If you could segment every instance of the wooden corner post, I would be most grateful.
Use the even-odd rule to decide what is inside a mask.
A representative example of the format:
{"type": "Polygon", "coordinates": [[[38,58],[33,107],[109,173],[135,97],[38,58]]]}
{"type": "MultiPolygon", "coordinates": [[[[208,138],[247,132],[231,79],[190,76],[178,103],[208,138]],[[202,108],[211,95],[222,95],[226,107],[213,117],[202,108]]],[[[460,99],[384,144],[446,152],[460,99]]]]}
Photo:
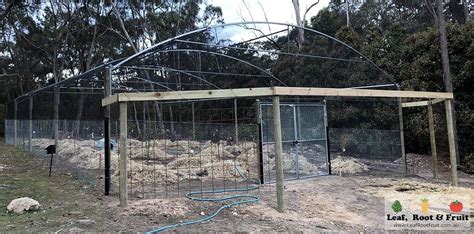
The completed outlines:
{"type": "Polygon", "coordinates": [[[446,113],[446,116],[448,135],[449,148],[450,156],[451,171],[452,185],[454,186],[458,186],[457,165],[456,146],[454,133],[454,129],[453,110],[452,112],[453,106],[453,101],[452,99],[449,99],[445,100],[446,113]]]}
{"type": "Polygon", "coordinates": [[[281,125],[280,112],[280,100],[279,96],[273,96],[273,118],[274,136],[275,148],[274,146],[275,151],[276,173],[276,179],[277,201],[277,210],[282,213],[284,210],[284,181],[283,166],[282,143],[281,125]]]}
{"type": "Polygon", "coordinates": [[[428,113],[430,140],[431,145],[432,163],[433,176],[436,180],[438,177],[438,166],[437,151],[436,147],[435,130],[435,126],[433,113],[432,102],[428,100],[428,113]]]}
{"type": "Polygon", "coordinates": [[[119,115],[120,121],[120,136],[119,145],[120,149],[119,164],[119,191],[120,207],[127,207],[128,203],[127,177],[127,150],[126,146],[127,140],[127,102],[120,102],[119,105],[120,117],[119,115]]]}

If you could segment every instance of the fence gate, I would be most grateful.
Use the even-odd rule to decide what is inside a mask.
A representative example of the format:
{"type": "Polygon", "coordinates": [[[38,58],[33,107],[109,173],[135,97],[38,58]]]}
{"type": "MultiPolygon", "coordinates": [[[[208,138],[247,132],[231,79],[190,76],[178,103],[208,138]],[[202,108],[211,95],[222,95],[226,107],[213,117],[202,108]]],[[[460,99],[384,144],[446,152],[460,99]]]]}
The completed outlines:
{"type": "MultiPolygon", "coordinates": [[[[329,170],[326,128],[327,124],[326,117],[326,108],[324,103],[280,103],[283,152],[283,168],[285,180],[290,180],[310,177],[329,174],[329,170]]],[[[260,141],[261,153],[260,157],[261,163],[261,179],[265,183],[273,183],[276,179],[274,141],[272,103],[260,103],[260,141]]]]}

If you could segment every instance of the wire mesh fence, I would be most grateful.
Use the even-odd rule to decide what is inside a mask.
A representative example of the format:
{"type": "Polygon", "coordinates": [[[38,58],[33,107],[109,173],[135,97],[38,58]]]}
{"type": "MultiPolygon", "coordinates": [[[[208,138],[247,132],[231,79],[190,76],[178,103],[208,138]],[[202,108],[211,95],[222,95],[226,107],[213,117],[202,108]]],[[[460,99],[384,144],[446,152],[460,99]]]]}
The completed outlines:
{"type": "MultiPolygon", "coordinates": [[[[299,103],[284,103],[280,104],[283,151],[283,168],[285,179],[298,179],[329,174],[329,158],[327,148],[327,143],[326,128],[327,126],[325,106],[323,103],[299,103]]],[[[270,183],[275,182],[276,178],[273,119],[273,105],[269,103],[261,103],[260,108],[262,144],[263,176],[264,181],[270,183]]]]}
{"type": "MultiPolygon", "coordinates": [[[[175,126],[174,131],[169,130],[175,122],[162,124],[166,127],[166,131],[145,131],[145,138],[133,136],[135,131],[131,131],[126,148],[128,157],[129,193],[135,197],[168,196],[183,195],[187,192],[209,190],[223,190],[245,186],[249,186],[248,181],[242,182],[244,178],[258,178],[258,166],[256,135],[256,125],[250,124],[239,124],[238,128],[243,130],[242,132],[253,132],[252,136],[241,134],[242,138],[238,142],[232,139],[235,133],[235,125],[231,124],[199,123],[192,123],[180,122],[179,127],[175,126]]],[[[134,130],[136,126],[134,121],[128,121],[131,125],[128,130],[134,130]]]]}
{"type": "Polygon", "coordinates": [[[420,107],[406,108],[406,112],[404,116],[408,127],[412,128],[413,130],[407,134],[408,140],[417,144],[407,146],[407,151],[410,152],[407,156],[407,161],[408,173],[414,174],[428,178],[435,178],[435,166],[437,167],[438,179],[445,179],[450,178],[450,157],[447,131],[446,110],[444,102],[437,102],[439,103],[432,104],[433,132],[430,132],[429,119],[429,108],[426,106],[420,107]],[[431,145],[431,134],[434,134],[434,145],[431,145]]]}
{"type": "MultiPolygon", "coordinates": [[[[53,171],[60,166],[64,170],[74,176],[86,181],[92,185],[96,185],[101,178],[101,174],[100,170],[103,157],[103,149],[99,143],[103,137],[103,121],[87,121],[65,120],[58,120],[59,131],[57,151],[53,163],[53,171]]],[[[31,149],[33,154],[39,156],[47,156],[46,151],[46,147],[55,144],[54,133],[54,120],[10,120],[5,120],[5,141],[9,144],[14,144],[23,150],[28,151],[31,143],[31,149]],[[15,122],[17,131],[15,140],[15,122]],[[31,130],[31,139],[30,141],[29,134],[31,130]]]]}
{"type": "Polygon", "coordinates": [[[127,146],[119,146],[120,150],[127,149],[128,192],[131,197],[145,198],[156,197],[180,196],[190,192],[215,191],[224,191],[252,186],[252,181],[245,178],[258,178],[259,172],[258,151],[258,130],[254,115],[247,112],[256,110],[252,104],[248,105],[245,101],[241,101],[238,106],[231,100],[217,100],[215,101],[188,103],[174,103],[160,104],[160,113],[156,113],[157,108],[146,108],[152,103],[138,104],[128,103],[129,108],[127,126],[127,146]],[[152,120],[159,117],[162,121],[152,120]]]}
{"type": "MultiPolygon", "coordinates": [[[[244,178],[254,178],[270,184],[275,181],[275,162],[272,107],[269,100],[239,99],[235,100],[214,100],[177,102],[173,103],[139,102],[128,104],[127,142],[125,146],[119,145],[118,111],[116,106],[112,108],[111,135],[112,150],[111,157],[112,191],[119,185],[119,150],[127,150],[129,196],[137,198],[180,196],[192,191],[225,190],[251,186],[251,182],[244,178]]],[[[321,100],[287,99],[287,103],[282,103],[281,110],[285,179],[297,179],[329,174],[331,169],[330,163],[336,159],[357,160],[368,167],[369,172],[394,171],[404,173],[397,113],[398,102],[383,100],[321,100]]],[[[74,118],[77,113],[68,113],[68,118],[58,120],[58,160],[69,172],[92,183],[100,189],[103,183],[104,157],[104,122],[88,113],[92,120],[74,118]]],[[[31,137],[32,153],[45,156],[45,147],[55,144],[54,119],[34,119],[30,121],[26,116],[5,121],[6,141],[28,151],[31,137]]]]}

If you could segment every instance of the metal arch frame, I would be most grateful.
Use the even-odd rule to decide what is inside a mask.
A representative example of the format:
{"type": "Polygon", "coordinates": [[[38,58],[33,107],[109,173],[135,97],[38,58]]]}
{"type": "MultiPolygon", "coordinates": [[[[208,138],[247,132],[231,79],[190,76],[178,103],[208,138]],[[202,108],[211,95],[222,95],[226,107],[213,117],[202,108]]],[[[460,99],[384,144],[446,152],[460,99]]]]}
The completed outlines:
{"type": "MultiPolygon", "coordinates": [[[[261,24],[272,25],[278,25],[302,29],[314,33],[332,40],[340,44],[354,52],[360,56],[393,81],[394,80],[390,75],[371,60],[360,52],[347,44],[333,37],[313,29],[286,23],[277,22],[255,21],[249,21],[247,22],[238,22],[216,25],[198,29],[164,40],[146,49],[125,58],[122,58],[108,62],[93,68],[83,73],[61,81],[54,83],[24,94],[16,98],[17,101],[21,101],[21,99],[36,95],[36,94],[54,87],[65,85],[77,80],[90,78],[103,70],[106,66],[111,66],[111,70],[114,70],[142,55],[152,52],[160,47],[176,40],[184,38],[187,36],[217,28],[223,28],[228,26],[251,25],[261,24]]],[[[252,30],[247,28],[246,28],[246,30],[252,30]]],[[[295,56],[299,56],[297,53],[295,56]]]]}
{"type": "Polygon", "coordinates": [[[39,93],[53,88],[56,86],[62,86],[78,80],[84,79],[88,79],[94,76],[103,71],[107,66],[116,64],[126,58],[120,58],[97,66],[83,73],[77,75],[49,85],[43,87],[29,92],[22,95],[14,99],[17,100],[17,101],[30,96],[34,96],[39,93]]]}
{"type": "MultiPolygon", "coordinates": [[[[134,76],[135,77],[131,77],[131,79],[136,79],[144,81],[146,83],[156,84],[157,85],[170,91],[176,92],[176,90],[172,89],[169,87],[158,82],[157,82],[143,78],[134,76]]],[[[124,85],[122,84],[122,86],[126,86],[124,85]]],[[[126,87],[128,87],[127,85],[126,87]]]]}
{"type": "MultiPolygon", "coordinates": [[[[221,72],[213,71],[209,71],[191,70],[179,69],[181,71],[193,74],[194,73],[199,73],[213,75],[232,76],[253,77],[268,77],[268,75],[248,74],[233,73],[221,72]]],[[[141,64],[140,67],[134,67],[129,65],[125,65],[121,67],[123,68],[138,69],[142,69],[157,70],[161,68],[166,69],[174,70],[179,70],[176,69],[160,65],[148,64],[141,64]]]]}
{"type": "Polygon", "coordinates": [[[176,39],[175,41],[178,42],[189,44],[205,45],[206,46],[220,48],[224,48],[238,50],[245,50],[257,52],[268,53],[276,54],[280,55],[295,56],[305,57],[326,60],[332,60],[348,62],[354,62],[363,63],[367,62],[363,60],[338,58],[332,57],[322,56],[303,54],[298,54],[286,52],[266,50],[248,48],[231,46],[219,45],[217,44],[205,43],[194,41],[176,39]]]}
{"type": "MultiPolygon", "coordinates": [[[[132,75],[130,78],[140,79],[146,82],[150,83],[154,83],[166,89],[171,91],[178,92],[178,90],[175,90],[170,87],[167,86],[158,82],[153,81],[148,79],[143,78],[132,75]]],[[[124,81],[122,79],[118,78],[118,82],[113,80],[111,74],[111,84],[122,84],[120,85],[124,86],[126,85],[124,83],[128,82],[128,80],[124,81]]],[[[121,67],[123,68],[127,71],[129,70],[127,69],[135,70],[138,68],[121,67]]],[[[124,76],[127,75],[127,76],[130,74],[124,74],[124,76]]],[[[111,69],[109,65],[108,67],[110,69],[111,69]]],[[[125,86],[131,88],[133,87],[125,86]]],[[[138,71],[137,73],[139,73],[138,71]]]]}
{"type": "Polygon", "coordinates": [[[132,55],[111,66],[113,70],[125,64],[142,55],[153,52],[159,48],[159,47],[174,41],[174,40],[183,38],[187,36],[207,31],[213,29],[219,28],[223,28],[229,26],[247,25],[251,24],[252,25],[261,24],[272,25],[289,26],[301,29],[312,32],[332,40],[344,46],[357,54],[366,60],[372,65],[388,77],[391,81],[395,82],[393,78],[390,75],[371,60],[360,52],[355,49],[342,41],[334,37],[328,35],[316,30],[309,28],[286,23],[277,22],[257,21],[250,21],[246,22],[237,22],[218,25],[211,26],[204,28],[198,29],[170,38],[158,43],[153,46],[132,55]]]}
{"type": "MultiPolygon", "coordinates": [[[[182,73],[189,76],[200,80],[218,89],[220,89],[221,88],[211,82],[207,81],[207,80],[195,75],[179,69],[177,69],[166,67],[160,65],[160,66],[156,68],[150,67],[142,67],[124,66],[125,67],[130,69],[134,69],[153,70],[159,70],[161,69],[169,71],[174,72],[182,73]]],[[[136,78],[135,76],[134,78],[136,78]]]]}
{"type": "Polygon", "coordinates": [[[224,57],[232,59],[250,66],[266,74],[279,82],[285,86],[287,86],[286,84],[269,72],[264,69],[257,66],[251,63],[241,59],[228,55],[211,51],[202,50],[194,49],[168,49],[170,50],[165,50],[155,51],[155,53],[159,53],[178,52],[195,52],[206,53],[224,57]]]}

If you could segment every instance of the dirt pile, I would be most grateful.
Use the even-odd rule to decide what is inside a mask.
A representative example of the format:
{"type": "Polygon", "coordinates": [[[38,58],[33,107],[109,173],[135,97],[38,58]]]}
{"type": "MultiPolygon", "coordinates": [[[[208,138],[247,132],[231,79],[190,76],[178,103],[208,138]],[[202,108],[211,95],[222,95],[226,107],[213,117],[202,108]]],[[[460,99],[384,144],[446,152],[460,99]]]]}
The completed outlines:
{"type": "MultiPolygon", "coordinates": [[[[299,172],[302,174],[314,174],[320,171],[325,166],[309,162],[306,157],[300,156],[298,158],[298,162],[299,172]]],[[[289,173],[296,173],[297,169],[297,158],[295,154],[293,153],[284,153],[282,154],[283,158],[283,168],[284,172],[289,173]]],[[[273,153],[268,159],[268,160],[264,165],[264,171],[275,170],[275,157],[273,153]]]]}
{"type": "Polygon", "coordinates": [[[331,162],[331,166],[332,172],[340,174],[351,174],[358,173],[366,171],[368,171],[368,166],[364,164],[360,161],[354,158],[350,157],[344,157],[340,156],[330,161],[331,162]]]}
{"type": "Polygon", "coordinates": [[[239,175],[236,168],[249,177],[255,177],[257,172],[257,158],[253,155],[256,145],[249,142],[243,142],[238,145],[226,145],[225,141],[214,143],[210,141],[202,142],[174,141],[159,141],[151,142],[148,147],[135,144],[128,148],[131,156],[129,172],[129,176],[133,182],[144,183],[172,184],[190,180],[206,180],[227,178],[228,179],[239,177],[239,175]]]}
{"type": "MultiPolygon", "coordinates": [[[[256,155],[256,144],[251,142],[241,142],[236,145],[228,145],[226,141],[215,142],[207,141],[203,142],[191,141],[154,140],[145,142],[134,139],[129,139],[125,147],[128,154],[128,174],[129,180],[133,183],[146,184],[171,184],[188,180],[205,180],[217,178],[232,178],[239,177],[236,168],[248,177],[256,177],[258,163],[256,155]]],[[[99,169],[100,164],[103,164],[103,150],[96,147],[96,141],[92,140],[83,140],[81,141],[69,139],[59,140],[58,154],[66,158],[71,163],[85,169],[99,169]]],[[[111,168],[114,172],[112,180],[118,184],[118,169],[119,157],[116,150],[111,153],[111,168]]],[[[36,147],[45,148],[51,143],[51,139],[34,139],[32,144],[36,147]]]]}

